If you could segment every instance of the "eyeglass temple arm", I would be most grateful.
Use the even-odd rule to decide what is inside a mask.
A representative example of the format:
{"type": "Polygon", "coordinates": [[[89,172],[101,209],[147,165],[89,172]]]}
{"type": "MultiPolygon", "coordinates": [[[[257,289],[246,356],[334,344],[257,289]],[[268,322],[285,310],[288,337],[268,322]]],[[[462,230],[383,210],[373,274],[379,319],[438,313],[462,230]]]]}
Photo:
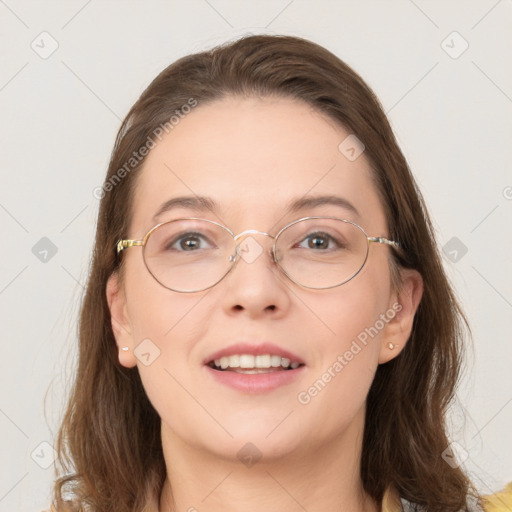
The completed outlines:
{"type": "Polygon", "coordinates": [[[397,248],[401,248],[400,247],[399,243],[389,239],[382,237],[368,237],[368,241],[371,242],[381,243],[389,245],[397,248]]]}
{"type": "Polygon", "coordinates": [[[118,254],[123,250],[130,247],[135,246],[139,246],[143,245],[143,241],[137,240],[120,240],[117,244],[117,254],[118,254]]]}

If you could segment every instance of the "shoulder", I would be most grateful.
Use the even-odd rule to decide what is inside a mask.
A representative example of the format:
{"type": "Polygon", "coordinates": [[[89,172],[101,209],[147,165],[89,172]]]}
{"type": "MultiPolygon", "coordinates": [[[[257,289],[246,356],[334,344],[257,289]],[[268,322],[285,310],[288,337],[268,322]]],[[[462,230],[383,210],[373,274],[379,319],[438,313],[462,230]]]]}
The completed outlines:
{"type": "Polygon", "coordinates": [[[485,512],[508,512],[512,511],[512,482],[509,482],[503,490],[488,496],[483,496],[483,504],[485,512]]]}
{"type": "MultiPolygon", "coordinates": [[[[488,496],[482,496],[482,502],[483,510],[478,504],[473,504],[470,509],[473,512],[512,512],[512,482],[509,482],[503,490],[488,496]]],[[[389,487],[385,493],[382,502],[382,512],[420,512],[422,509],[416,505],[400,497],[396,489],[389,487]]]]}

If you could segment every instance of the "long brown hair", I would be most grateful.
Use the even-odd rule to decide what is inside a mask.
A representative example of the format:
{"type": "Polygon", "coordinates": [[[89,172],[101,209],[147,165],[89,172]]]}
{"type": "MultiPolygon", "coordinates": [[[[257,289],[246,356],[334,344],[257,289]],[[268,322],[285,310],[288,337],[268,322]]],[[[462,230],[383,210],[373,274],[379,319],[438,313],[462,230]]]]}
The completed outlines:
{"type": "Polygon", "coordinates": [[[147,398],[136,368],[128,369],[119,365],[105,289],[109,276],[118,270],[122,275],[122,265],[114,250],[117,240],[127,235],[132,213],[131,208],[137,175],[145,159],[131,161],[131,157],[164,129],[172,130],[171,117],[191,104],[202,105],[230,95],[278,96],[302,100],[355,134],[365,145],[365,155],[373,168],[373,177],[385,210],[390,238],[400,241],[404,254],[393,256],[395,266],[416,269],[424,279],[424,291],[410,338],[401,354],[389,363],[379,366],[368,396],[360,475],[365,489],[378,502],[389,485],[396,486],[401,496],[424,507],[428,512],[464,510],[471,484],[460,468],[450,466],[441,456],[449,443],[446,435],[445,412],[454,394],[461,364],[461,349],[467,324],[445,274],[435,240],[433,228],[420,193],[378,99],[358,74],[328,50],[301,38],[286,36],[254,35],[179,59],[160,73],[131,108],[117,134],[101,198],[92,264],[80,315],[78,369],[56,445],[64,475],[55,481],[54,504],[58,510],[66,510],[65,493],[77,504],[68,510],[91,510],[97,512],[141,512],[150,496],[159,495],[166,475],[160,435],[160,418],[147,398]]]}

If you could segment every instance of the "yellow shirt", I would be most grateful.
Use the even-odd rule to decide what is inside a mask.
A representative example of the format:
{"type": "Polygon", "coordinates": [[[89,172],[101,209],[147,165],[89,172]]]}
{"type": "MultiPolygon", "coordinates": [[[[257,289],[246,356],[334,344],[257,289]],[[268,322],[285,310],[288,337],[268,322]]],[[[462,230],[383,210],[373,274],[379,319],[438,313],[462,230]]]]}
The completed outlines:
{"type": "MultiPolygon", "coordinates": [[[[501,491],[482,498],[485,512],[512,512],[512,481],[501,491]]],[[[393,488],[389,488],[385,493],[382,502],[381,512],[402,512],[403,508],[398,492],[393,488]]]]}
{"type": "Polygon", "coordinates": [[[512,482],[509,482],[503,490],[499,492],[484,498],[486,512],[508,512],[512,511],[512,482]]]}

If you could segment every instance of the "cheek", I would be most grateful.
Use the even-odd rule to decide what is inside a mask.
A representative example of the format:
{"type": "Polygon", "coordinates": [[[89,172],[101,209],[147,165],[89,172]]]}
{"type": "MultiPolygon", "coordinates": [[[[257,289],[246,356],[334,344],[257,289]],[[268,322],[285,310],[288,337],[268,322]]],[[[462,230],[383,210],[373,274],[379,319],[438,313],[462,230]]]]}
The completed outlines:
{"type": "MultiPolygon", "coordinates": [[[[358,359],[369,357],[368,353],[374,353],[380,350],[379,341],[386,323],[381,320],[383,314],[385,315],[388,307],[390,295],[389,276],[389,270],[376,265],[372,268],[366,268],[352,280],[338,288],[333,289],[332,293],[318,296],[317,310],[321,312],[320,318],[326,326],[324,339],[330,340],[325,348],[327,352],[331,352],[330,348],[342,353],[352,348],[356,344],[365,349],[358,352],[358,359]]],[[[357,347],[352,351],[357,353],[357,347]]]]}
{"type": "Polygon", "coordinates": [[[371,269],[365,269],[354,279],[329,294],[318,295],[316,306],[320,319],[325,326],[318,327],[325,333],[315,338],[318,345],[317,358],[308,381],[310,387],[303,389],[297,398],[300,403],[309,409],[308,414],[320,414],[326,410],[332,411],[331,422],[326,422],[322,428],[329,429],[334,424],[341,426],[350,421],[363,406],[376,371],[386,321],[381,318],[392,318],[386,315],[389,298],[389,272],[386,266],[375,266],[371,269]]]}
{"type": "Polygon", "coordinates": [[[177,293],[167,289],[154,280],[142,262],[142,266],[134,265],[132,271],[127,277],[126,285],[128,304],[128,313],[130,317],[134,347],[134,354],[137,359],[137,368],[149,399],[159,412],[165,411],[168,405],[167,400],[179,401],[184,392],[178,383],[187,383],[190,378],[190,355],[196,339],[200,339],[203,334],[202,330],[206,328],[205,322],[199,319],[202,295],[177,293]]]}
{"type": "MultiPolygon", "coordinates": [[[[323,318],[330,331],[326,329],[327,335],[322,337],[321,349],[318,353],[320,363],[314,366],[323,373],[328,372],[337,375],[335,379],[341,387],[348,386],[353,391],[355,387],[363,386],[365,388],[370,384],[377,366],[380,349],[381,329],[375,328],[376,324],[379,320],[379,315],[384,312],[381,302],[375,295],[366,293],[364,289],[359,287],[352,290],[347,288],[322,307],[323,318]]],[[[377,327],[381,327],[379,322],[377,327]]]]}
{"type": "Polygon", "coordinates": [[[132,282],[130,289],[129,306],[133,329],[132,333],[135,347],[134,353],[137,358],[137,367],[146,395],[161,418],[168,424],[175,424],[176,411],[180,410],[179,417],[190,417],[202,421],[201,411],[187,393],[198,394],[191,382],[190,354],[195,340],[203,335],[199,330],[204,328],[206,322],[198,321],[199,308],[198,303],[201,297],[173,292],[162,287],[156,282],[151,282],[144,278],[132,282]]]}
{"type": "Polygon", "coordinates": [[[127,286],[128,312],[133,330],[133,335],[135,343],[139,342],[146,338],[150,338],[163,349],[168,344],[167,340],[171,339],[174,333],[187,323],[181,321],[193,315],[193,308],[198,299],[197,294],[185,294],[172,291],[165,288],[154,279],[145,266],[141,257],[131,261],[127,274],[127,286]]]}

